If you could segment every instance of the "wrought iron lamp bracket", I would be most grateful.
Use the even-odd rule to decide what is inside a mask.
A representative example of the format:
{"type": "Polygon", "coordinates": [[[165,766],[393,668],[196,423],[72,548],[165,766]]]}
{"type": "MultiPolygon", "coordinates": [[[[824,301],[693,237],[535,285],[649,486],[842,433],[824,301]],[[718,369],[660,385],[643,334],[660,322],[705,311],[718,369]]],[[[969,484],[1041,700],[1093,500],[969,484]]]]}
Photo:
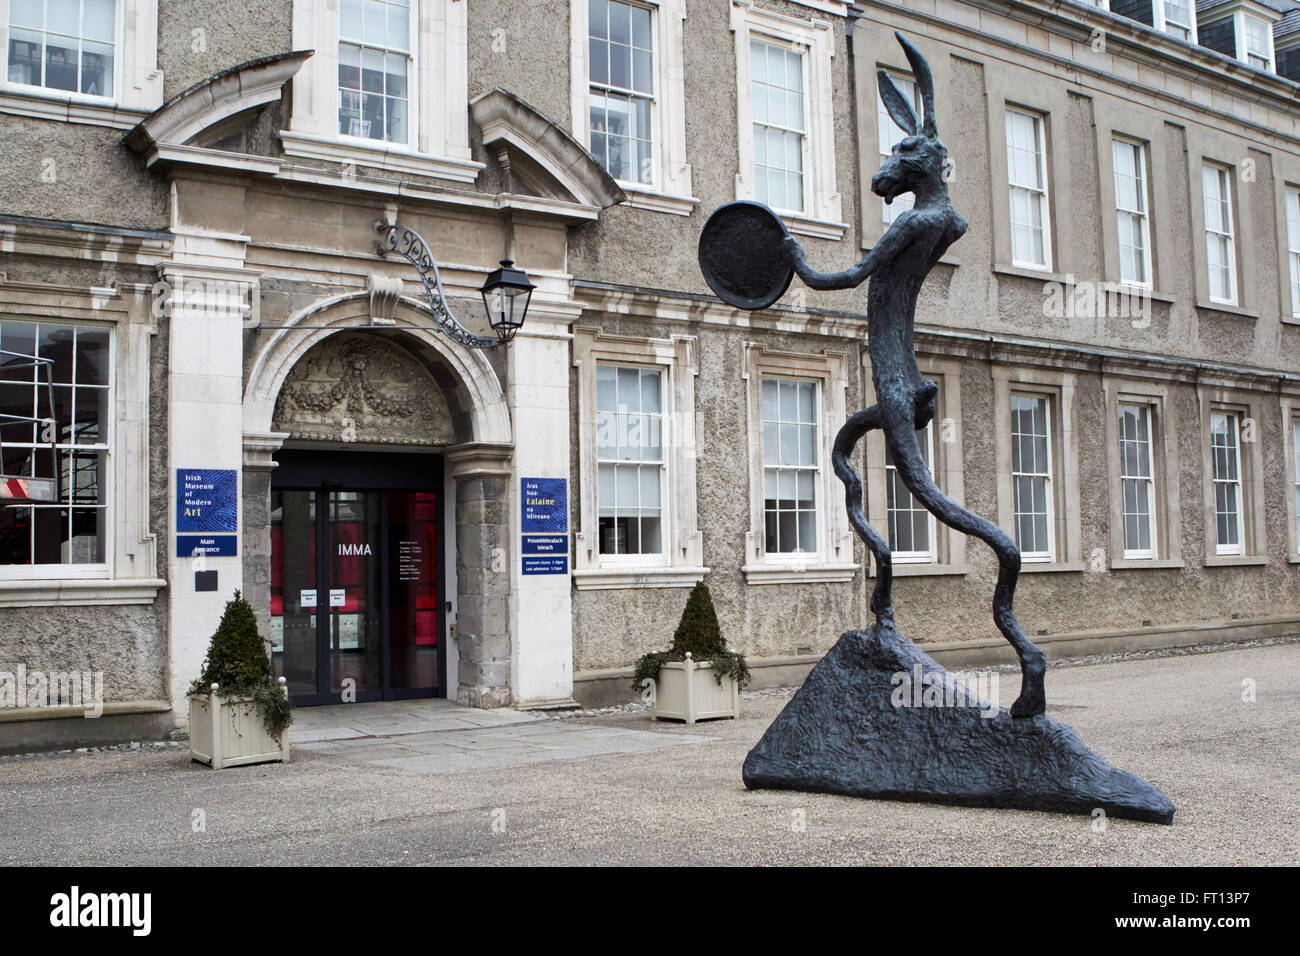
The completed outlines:
{"type": "Polygon", "coordinates": [[[439,270],[427,244],[419,234],[407,227],[380,221],[375,227],[382,237],[376,245],[379,256],[396,255],[406,260],[414,266],[420,278],[428,304],[443,332],[459,344],[471,348],[494,348],[503,343],[501,339],[476,335],[462,326],[450,311],[441,282],[439,270]]]}

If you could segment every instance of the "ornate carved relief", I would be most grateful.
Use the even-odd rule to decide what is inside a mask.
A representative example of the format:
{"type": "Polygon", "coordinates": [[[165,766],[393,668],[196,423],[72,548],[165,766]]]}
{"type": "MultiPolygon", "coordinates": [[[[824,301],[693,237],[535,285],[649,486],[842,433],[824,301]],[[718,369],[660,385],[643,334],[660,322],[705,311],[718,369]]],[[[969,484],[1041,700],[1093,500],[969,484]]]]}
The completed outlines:
{"type": "Polygon", "coordinates": [[[273,431],[289,433],[297,439],[413,445],[449,445],[455,441],[448,407],[440,389],[428,371],[410,352],[374,333],[338,333],[313,348],[293,367],[276,401],[273,431]]]}

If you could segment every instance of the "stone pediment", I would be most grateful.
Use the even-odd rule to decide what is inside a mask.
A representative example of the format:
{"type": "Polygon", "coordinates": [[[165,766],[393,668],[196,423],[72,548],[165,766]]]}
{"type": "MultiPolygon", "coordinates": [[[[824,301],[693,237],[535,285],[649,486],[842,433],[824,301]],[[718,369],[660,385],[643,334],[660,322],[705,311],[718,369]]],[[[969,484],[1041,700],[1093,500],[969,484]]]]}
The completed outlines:
{"type": "Polygon", "coordinates": [[[471,117],[480,128],[484,146],[495,152],[511,180],[511,191],[580,204],[602,210],[627,199],[622,188],[568,132],[514,94],[498,87],[475,98],[470,105],[471,117]]]}
{"type": "Polygon", "coordinates": [[[337,333],[311,349],[291,370],[276,400],[273,429],[303,440],[430,446],[452,445],[455,441],[450,413],[441,390],[427,368],[412,354],[378,333],[337,333]]]}
{"type": "Polygon", "coordinates": [[[242,142],[241,133],[262,108],[281,99],[283,87],[313,53],[310,49],[257,58],[220,71],[168,100],[124,136],[123,145],[144,158],[146,165],[151,167],[160,162],[214,166],[274,174],[282,162],[275,157],[250,155],[230,148],[230,144],[242,142]]]}

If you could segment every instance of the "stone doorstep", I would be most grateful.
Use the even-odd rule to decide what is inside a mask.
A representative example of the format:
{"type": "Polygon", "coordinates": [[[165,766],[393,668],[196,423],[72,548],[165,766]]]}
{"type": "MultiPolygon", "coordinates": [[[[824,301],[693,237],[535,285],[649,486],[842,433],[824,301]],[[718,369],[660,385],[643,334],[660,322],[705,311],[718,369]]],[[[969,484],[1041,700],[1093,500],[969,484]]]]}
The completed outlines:
{"type": "Polygon", "coordinates": [[[526,713],[505,708],[486,710],[462,706],[441,697],[411,701],[341,704],[295,709],[294,722],[289,731],[290,746],[335,740],[386,739],[437,732],[481,730],[546,720],[541,714],[526,713]]]}
{"type": "Polygon", "coordinates": [[[553,729],[546,735],[529,733],[531,726],[515,726],[478,730],[465,734],[423,734],[418,742],[408,737],[397,741],[358,740],[301,745],[300,749],[386,768],[418,773],[442,773],[450,771],[496,769],[551,761],[626,754],[713,741],[716,737],[697,735],[673,735],[618,728],[547,724],[553,729]]]}
{"type": "MultiPolygon", "coordinates": [[[[1052,635],[1029,635],[1051,661],[1089,656],[1248,641],[1300,634],[1300,619],[1285,617],[1131,629],[1123,631],[1085,631],[1052,635]]],[[[997,637],[967,641],[925,642],[917,645],[937,662],[952,670],[1017,664],[1017,658],[1007,642],[997,637]]],[[[632,667],[577,671],[574,676],[574,696],[584,708],[591,709],[626,703],[638,698],[631,688],[632,667]]],[[[746,690],[800,686],[822,656],[813,654],[748,659],[752,680],[746,690]]]]}

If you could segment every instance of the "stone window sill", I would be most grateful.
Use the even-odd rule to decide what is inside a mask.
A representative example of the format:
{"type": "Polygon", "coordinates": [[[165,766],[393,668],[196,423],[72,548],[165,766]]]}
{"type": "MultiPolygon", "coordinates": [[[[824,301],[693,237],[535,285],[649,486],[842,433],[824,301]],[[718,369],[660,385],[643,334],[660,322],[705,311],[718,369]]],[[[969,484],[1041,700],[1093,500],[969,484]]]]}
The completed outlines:
{"type": "Polygon", "coordinates": [[[167,586],[165,579],[63,579],[41,580],[0,580],[0,607],[96,606],[142,604],[153,604],[159,590],[167,586]]]}
{"type": "Polygon", "coordinates": [[[475,161],[433,156],[375,141],[375,146],[365,141],[326,137],[285,130],[280,135],[285,155],[341,163],[351,163],[392,173],[416,175],[465,183],[473,183],[484,164],[475,161]]]}
{"type": "Polygon", "coordinates": [[[837,241],[843,238],[848,228],[847,224],[787,213],[777,213],[792,233],[811,237],[837,241]]]}
{"type": "Polygon", "coordinates": [[[851,582],[858,571],[858,564],[835,564],[791,563],[779,564],[775,562],[771,564],[745,565],[742,569],[748,585],[838,583],[851,582]]]}
{"type": "Polygon", "coordinates": [[[1258,312],[1238,305],[1226,303],[1218,303],[1206,300],[1197,300],[1196,305],[1197,310],[1201,312],[1219,313],[1230,317],[1247,319],[1253,321],[1258,319],[1258,312]]]}
{"type": "Polygon", "coordinates": [[[695,197],[681,196],[662,192],[640,185],[620,181],[619,185],[627,195],[627,199],[620,205],[680,216],[689,216],[701,200],[695,197]]]}
{"type": "Polygon", "coordinates": [[[1035,280],[1043,282],[1052,282],[1066,285],[1067,275],[1058,273],[1046,268],[1041,269],[1007,263],[996,263],[991,270],[998,275],[1035,280]]]}
{"type": "Polygon", "coordinates": [[[108,100],[98,101],[54,93],[34,88],[0,87],[0,113],[129,130],[138,124],[150,112],[142,109],[127,108],[108,100]]]}
{"type": "Polygon", "coordinates": [[[658,568],[606,568],[574,570],[572,576],[577,590],[692,587],[706,576],[711,569],[704,567],[689,568],[662,567],[658,568]]]}
{"type": "MultiPolygon", "coordinates": [[[[894,562],[893,567],[893,574],[894,578],[905,577],[949,576],[964,575],[970,573],[966,565],[919,562],[894,562]]],[[[870,577],[876,577],[874,562],[870,577]]]]}
{"type": "Polygon", "coordinates": [[[1216,555],[1206,555],[1205,562],[1205,567],[1258,566],[1266,565],[1270,562],[1268,555],[1216,555]]]}
{"type": "Polygon", "coordinates": [[[1177,569],[1186,567],[1185,563],[1181,558],[1177,559],[1167,558],[1163,559],[1114,558],[1110,561],[1110,569],[1115,570],[1142,569],[1177,569]]]}
{"type": "Polygon", "coordinates": [[[1081,572],[1085,570],[1085,563],[1081,560],[1076,561],[1056,562],[1044,562],[1026,561],[1022,562],[1021,573],[1068,572],[1081,572]]]}

